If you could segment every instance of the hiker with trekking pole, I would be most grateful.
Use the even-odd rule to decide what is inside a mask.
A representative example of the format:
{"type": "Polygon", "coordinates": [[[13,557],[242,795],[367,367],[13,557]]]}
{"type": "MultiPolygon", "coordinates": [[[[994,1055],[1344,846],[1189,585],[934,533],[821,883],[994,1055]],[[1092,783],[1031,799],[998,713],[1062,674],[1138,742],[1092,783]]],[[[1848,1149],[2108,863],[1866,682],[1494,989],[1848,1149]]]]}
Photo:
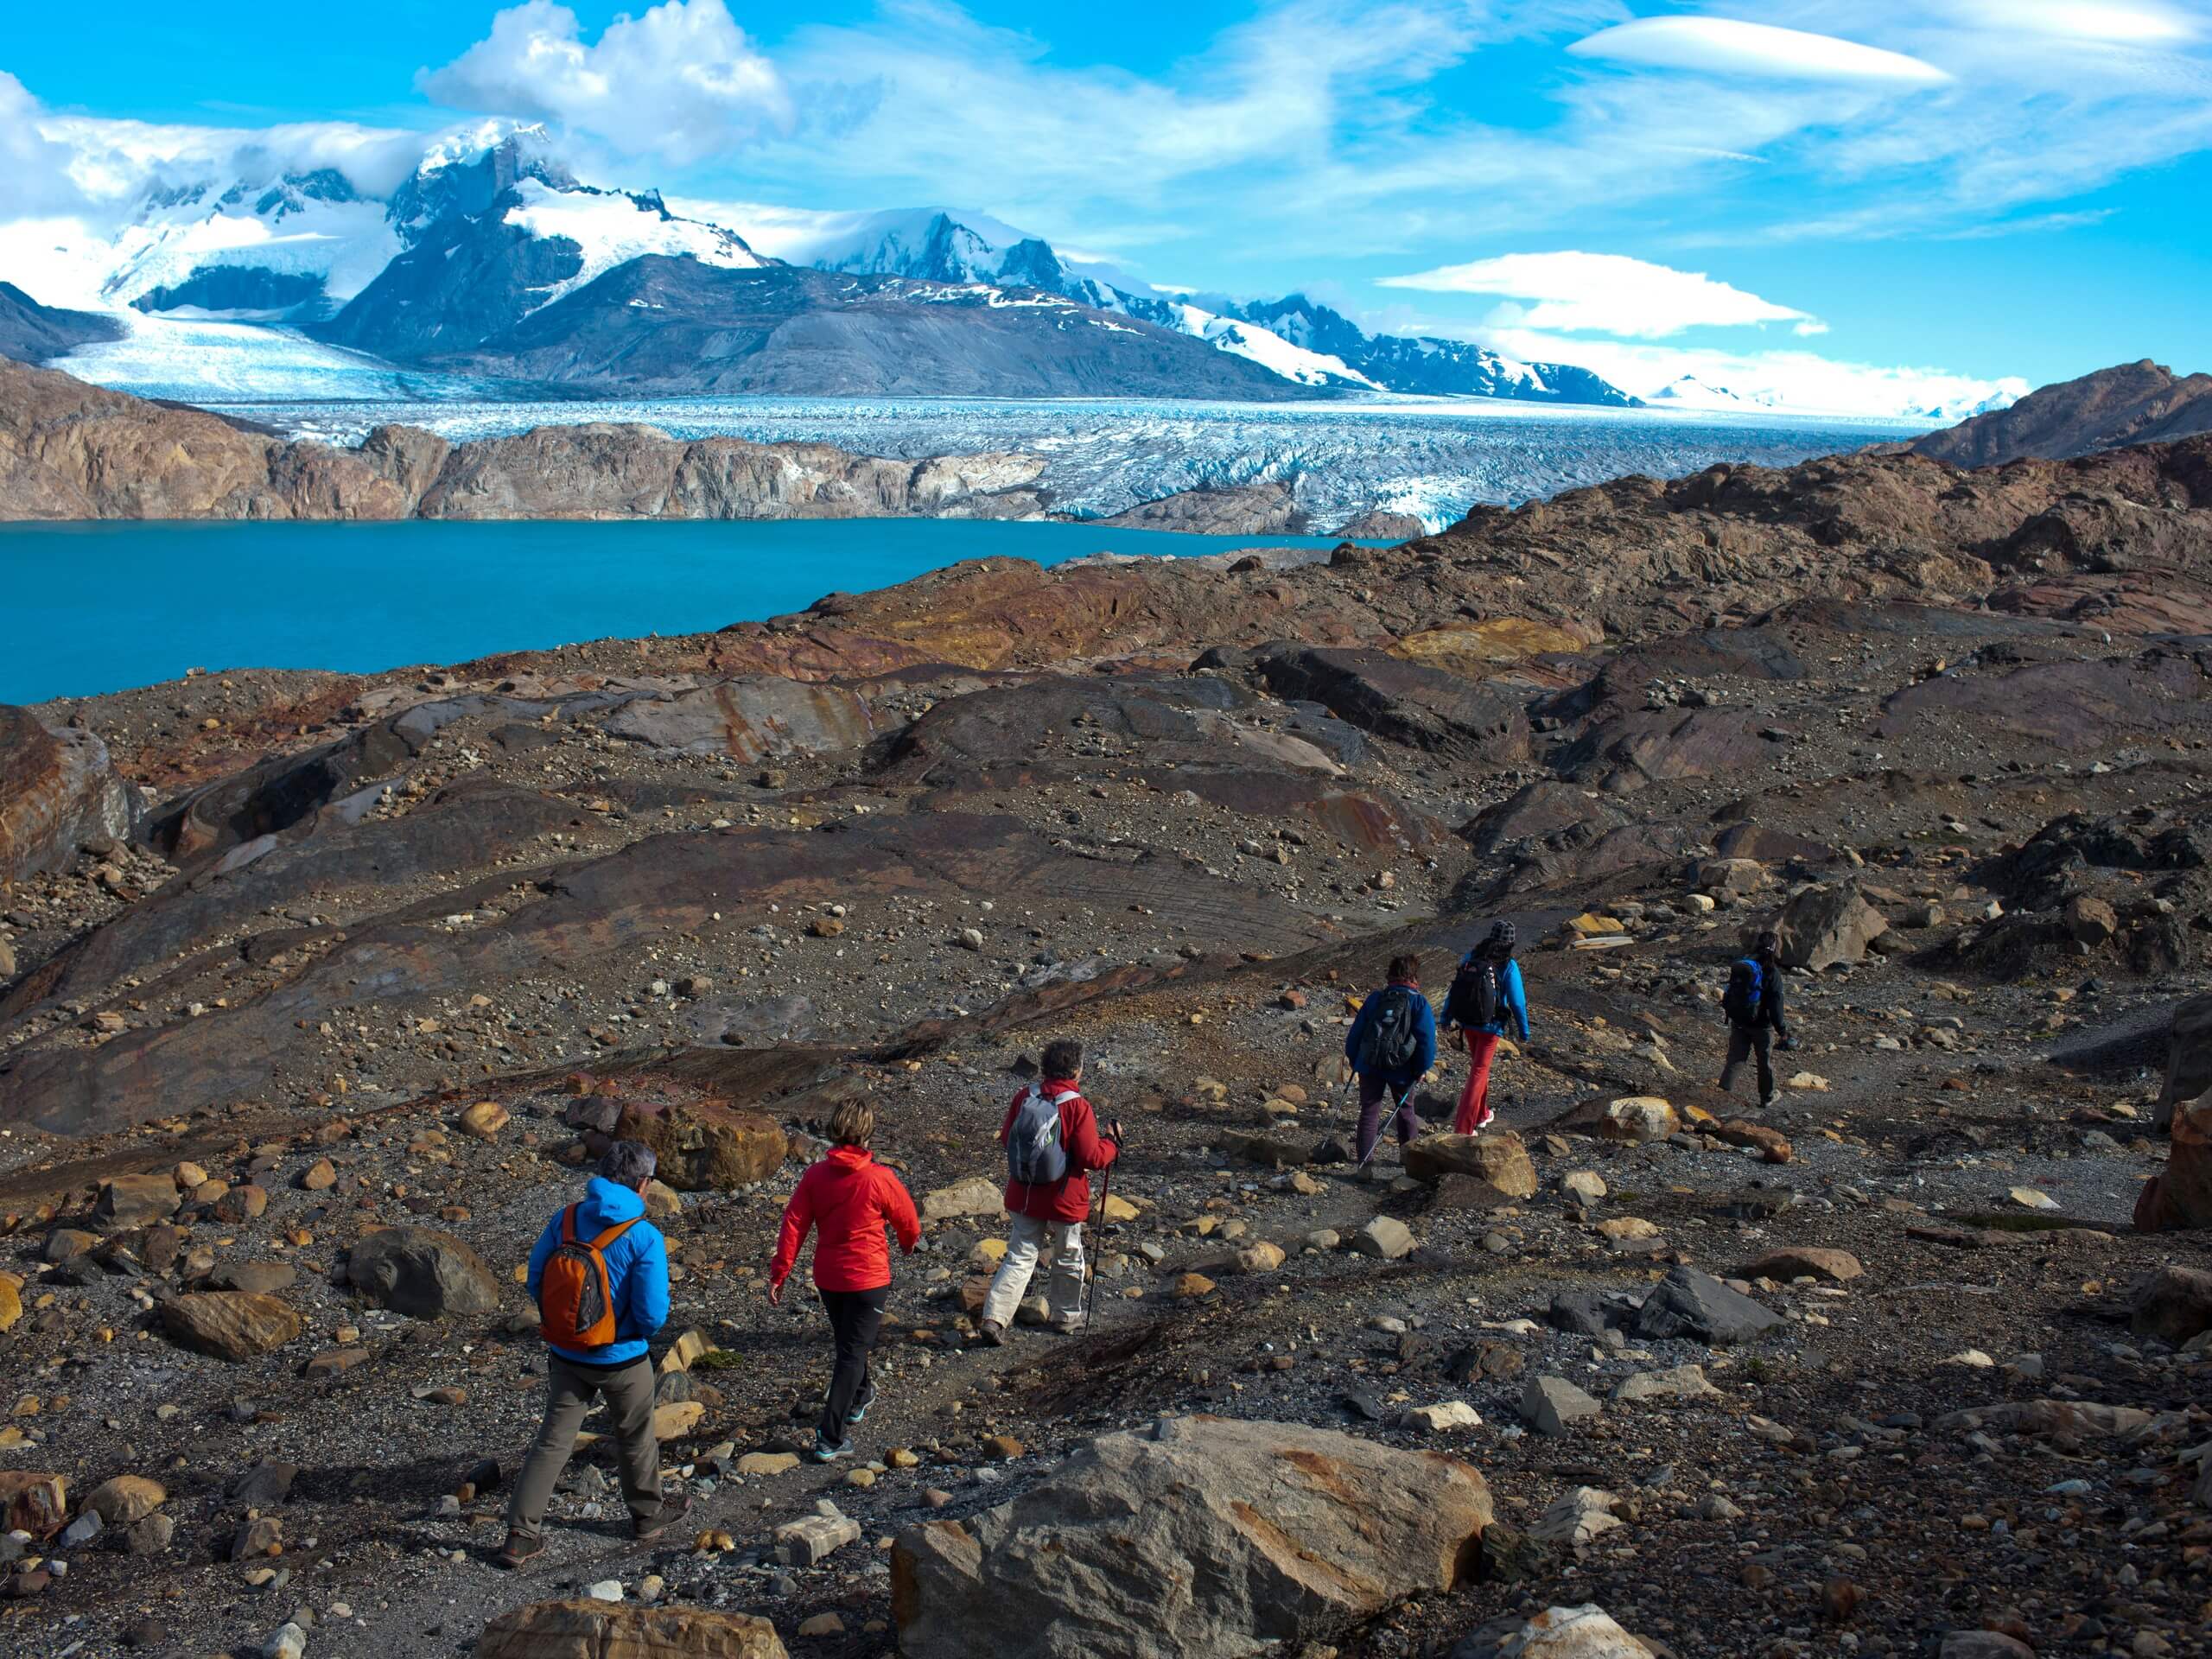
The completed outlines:
{"type": "Polygon", "coordinates": [[[1344,1052],[1358,1081],[1360,1106],[1356,1179],[1373,1179],[1372,1160],[1381,1137],[1386,1095],[1392,1103],[1391,1112],[1401,1151],[1419,1134],[1418,1119],[1412,1103],[1412,1090],[1434,1063],[1438,1048],[1434,1012],[1420,987],[1419,958],[1407,954],[1389,962],[1387,985],[1367,996],[1347,1034],[1344,1052]]]}
{"type": "Polygon", "coordinates": [[[979,1327],[983,1341],[1001,1346],[1044,1252],[1052,1255],[1047,1294],[1047,1322],[1053,1330],[1070,1334],[1083,1328],[1087,1318],[1083,1226],[1091,1209],[1090,1172],[1109,1172],[1119,1154],[1122,1129],[1117,1120],[1100,1131],[1092,1106],[1079,1091],[1083,1057],[1080,1044],[1063,1038],[1046,1046],[1039,1077],[1014,1096],[998,1136],[1007,1147],[1009,1177],[1003,1197],[1010,1224],[1008,1246],[987,1292],[979,1327]]]}

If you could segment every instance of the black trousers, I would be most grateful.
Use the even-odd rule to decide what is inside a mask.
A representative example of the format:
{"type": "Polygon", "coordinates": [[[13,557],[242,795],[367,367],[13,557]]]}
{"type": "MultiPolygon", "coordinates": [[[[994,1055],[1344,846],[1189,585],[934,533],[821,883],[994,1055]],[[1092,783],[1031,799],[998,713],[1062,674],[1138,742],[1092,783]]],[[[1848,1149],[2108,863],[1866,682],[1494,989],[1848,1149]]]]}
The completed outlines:
{"type": "Polygon", "coordinates": [[[1756,1057],[1759,1097],[1764,1105],[1776,1092],[1770,1052],[1773,1033],[1770,1027],[1763,1024],[1752,1027],[1732,1023],[1726,1061],[1719,1084],[1722,1091],[1731,1091],[1734,1075],[1745,1060],[1756,1057]]]}
{"type": "Polygon", "coordinates": [[[836,1357],[833,1376],[817,1432],[820,1443],[829,1446],[842,1445],[847,1437],[849,1416],[855,1406],[873,1397],[872,1384],[868,1382],[869,1355],[876,1342],[888,1295],[888,1285],[868,1290],[842,1292],[823,1290],[818,1292],[832,1328],[836,1357]]]}

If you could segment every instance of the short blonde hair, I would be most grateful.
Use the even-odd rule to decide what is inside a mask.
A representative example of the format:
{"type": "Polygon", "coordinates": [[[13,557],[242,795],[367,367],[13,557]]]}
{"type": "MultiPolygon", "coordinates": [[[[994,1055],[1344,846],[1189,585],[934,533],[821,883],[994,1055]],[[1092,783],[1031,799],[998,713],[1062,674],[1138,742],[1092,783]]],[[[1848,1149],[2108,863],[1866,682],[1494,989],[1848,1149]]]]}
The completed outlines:
{"type": "Polygon", "coordinates": [[[835,1144],[863,1147],[869,1145],[876,1126],[876,1114],[873,1106],[864,1100],[851,1100],[840,1104],[834,1112],[829,1125],[830,1137],[835,1144]]]}

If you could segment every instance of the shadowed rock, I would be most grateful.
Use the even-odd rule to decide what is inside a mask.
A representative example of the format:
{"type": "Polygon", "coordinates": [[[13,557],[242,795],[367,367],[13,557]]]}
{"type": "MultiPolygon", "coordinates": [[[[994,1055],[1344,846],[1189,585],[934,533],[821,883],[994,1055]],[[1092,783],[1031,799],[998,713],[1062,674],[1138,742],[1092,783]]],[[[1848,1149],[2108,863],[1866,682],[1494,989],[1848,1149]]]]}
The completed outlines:
{"type": "Polygon", "coordinates": [[[114,773],[106,747],[90,732],[70,728],[49,728],[28,709],[0,704],[0,887],[72,861],[84,841],[99,836],[121,840],[129,837],[141,806],[137,791],[114,773]]]}

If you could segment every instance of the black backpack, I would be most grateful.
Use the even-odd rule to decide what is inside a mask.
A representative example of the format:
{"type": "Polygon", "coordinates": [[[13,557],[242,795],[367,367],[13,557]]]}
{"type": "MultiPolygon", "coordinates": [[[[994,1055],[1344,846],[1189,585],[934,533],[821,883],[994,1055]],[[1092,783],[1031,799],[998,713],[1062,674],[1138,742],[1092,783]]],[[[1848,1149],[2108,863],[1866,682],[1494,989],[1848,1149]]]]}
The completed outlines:
{"type": "Polygon", "coordinates": [[[1363,1076],[1394,1076],[1407,1071],[1417,1058],[1420,1046],[1419,1022],[1415,1005],[1420,1000],[1419,994],[1404,985],[1393,985],[1383,989],[1368,1025],[1356,1063],[1356,1070],[1363,1076]]]}
{"type": "Polygon", "coordinates": [[[1450,1024],[1470,1029],[1491,1027],[1497,1021],[1504,1007],[1503,963],[1486,953],[1480,953],[1463,963],[1454,978],[1446,998],[1446,1018],[1450,1024]]]}
{"type": "Polygon", "coordinates": [[[1734,962],[1722,1000],[1722,1009],[1734,1024],[1747,1025],[1756,1024],[1762,1010],[1764,989],[1764,969],[1756,958],[1745,957],[1734,962]]]}

